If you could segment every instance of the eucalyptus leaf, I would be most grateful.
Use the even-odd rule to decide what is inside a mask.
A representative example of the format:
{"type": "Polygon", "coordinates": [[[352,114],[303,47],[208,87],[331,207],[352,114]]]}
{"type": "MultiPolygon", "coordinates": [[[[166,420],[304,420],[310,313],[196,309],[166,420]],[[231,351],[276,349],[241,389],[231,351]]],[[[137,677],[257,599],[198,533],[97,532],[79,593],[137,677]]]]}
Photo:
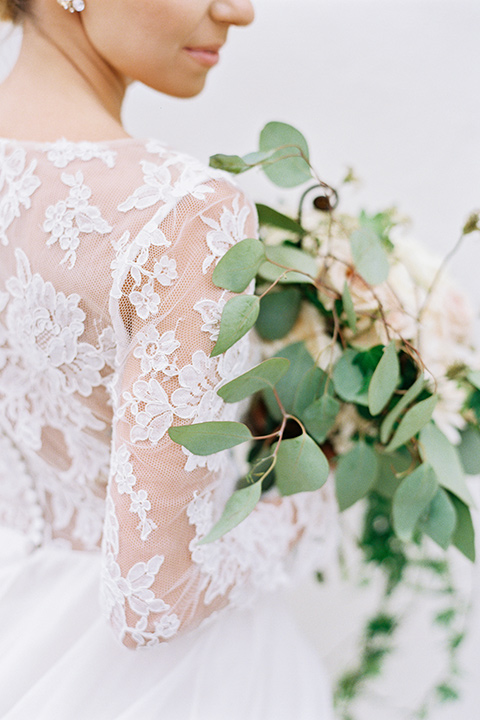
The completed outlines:
{"type": "Polygon", "coordinates": [[[227,289],[233,292],[240,293],[244,291],[255,277],[260,267],[266,259],[264,244],[259,240],[254,238],[247,238],[237,243],[227,251],[227,252],[220,260],[213,273],[212,279],[214,284],[218,287],[227,289]]]}
{"type": "Polygon", "coordinates": [[[451,543],[457,520],[457,517],[454,505],[446,491],[439,487],[429,506],[426,517],[422,520],[421,529],[443,549],[446,550],[451,543]]]}
{"type": "Polygon", "coordinates": [[[392,499],[402,480],[402,475],[411,468],[412,460],[410,454],[406,448],[401,448],[394,453],[390,454],[377,453],[379,465],[379,468],[375,485],[375,489],[378,494],[387,499],[392,499]]]}
{"type": "Polygon", "coordinates": [[[325,394],[308,406],[302,414],[301,418],[309,435],[313,437],[316,442],[320,444],[325,441],[334,424],[340,408],[340,403],[329,394],[325,394]]]}
{"type": "Polygon", "coordinates": [[[416,468],[413,472],[403,479],[393,498],[392,507],[393,524],[396,535],[405,542],[410,541],[421,517],[432,501],[438,490],[438,483],[433,468],[424,462],[416,468]]]}
{"type": "Polygon", "coordinates": [[[377,455],[373,448],[360,440],[349,452],[339,457],[335,474],[336,493],[340,511],[343,511],[367,495],[374,485],[378,474],[379,464],[377,455]]]}
{"type": "Polygon", "coordinates": [[[262,486],[261,482],[257,482],[234,492],[227,502],[222,515],[219,520],[205,537],[199,541],[199,545],[205,544],[213,542],[221,537],[238,525],[253,511],[261,496],[261,490],[262,486]]]}
{"type": "Polygon", "coordinates": [[[226,421],[212,421],[189,425],[169,428],[168,433],[172,441],[181,445],[191,452],[196,455],[204,456],[216,453],[223,450],[228,449],[245,442],[252,440],[252,435],[246,426],[242,423],[226,421]]]}
{"type": "Polygon", "coordinates": [[[265,152],[276,150],[269,163],[263,165],[263,170],[273,183],[284,188],[294,187],[310,180],[312,176],[308,161],[309,157],[308,145],[303,135],[293,127],[287,124],[279,122],[270,122],[263,129],[260,136],[260,151],[265,152]]]}
{"type": "MultiPolygon", "coordinates": [[[[298,417],[302,416],[304,410],[323,394],[327,388],[328,376],[322,369],[313,364],[304,374],[296,386],[291,413],[298,417]]],[[[333,391],[331,382],[328,386],[328,391],[331,396],[333,391]]]]}
{"type": "Polygon", "coordinates": [[[325,456],[316,443],[307,435],[302,434],[298,437],[280,441],[277,453],[277,461],[275,469],[276,475],[276,484],[280,493],[285,496],[301,492],[318,490],[326,481],[329,474],[329,465],[325,456]]]}
{"type": "Polygon", "coordinates": [[[361,392],[364,384],[364,376],[359,365],[356,361],[359,355],[357,351],[350,349],[345,350],[334,366],[332,378],[336,393],[343,401],[356,403],[361,396],[361,392]]]}
{"type": "Polygon", "coordinates": [[[345,312],[348,324],[352,332],[356,333],[357,329],[357,318],[354,306],[349,287],[346,281],[345,282],[342,294],[342,298],[343,308],[345,312]]]}
{"type": "Polygon", "coordinates": [[[261,298],[260,303],[260,311],[255,326],[258,333],[262,339],[270,341],[280,339],[286,336],[293,327],[299,315],[302,302],[302,296],[299,290],[294,287],[289,287],[277,292],[271,292],[261,298]]]}
{"type": "Polygon", "coordinates": [[[471,475],[480,475],[480,431],[475,427],[469,425],[461,433],[461,440],[460,444],[457,448],[458,453],[465,473],[471,475]]]}
{"type": "Polygon", "coordinates": [[[418,377],[411,387],[407,390],[403,396],[385,418],[381,426],[380,433],[380,439],[382,443],[386,443],[392,432],[395,423],[399,418],[402,413],[421,393],[425,385],[425,381],[423,375],[418,377]]]}
{"type": "Polygon", "coordinates": [[[239,174],[249,169],[249,167],[242,158],[237,155],[216,154],[210,157],[209,164],[211,168],[220,169],[233,174],[239,174]]]}
{"type": "MultiPolygon", "coordinates": [[[[311,369],[315,367],[314,361],[305,346],[304,342],[298,342],[281,349],[275,356],[287,358],[290,362],[290,366],[288,371],[284,377],[277,383],[276,390],[285,409],[288,413],[295,414],[295,403],[298,390],[305,376],[311,369]]],[[[271,415],[277,420],[282,419],[282,414],[279,409],[278,404],[271,390],[266,389],[263,394],[267,407],[271,415]]]]}
{"type": "Polygon", "coordinates": [[[234,403],[240,401],[261,390],[267,387],[274,387],[277,382],[285,375],[288,370],[290,363],[288,359],[276,357],[268,359],[245,373],[226,384],[217,390],[217,394],[227,403],[234,403]]]}
{"type": "Polygon", "coordinates": [[[480,389],[480,371],[478,370],[473,370],[468,373],[467,378],[470,382],[475,388],[480,389]]]}
{"type": "Polygon", "coordinates": [[[247,165],[252,166],[258,165],[268,160],[276,153],[273,149],[272,151],[264,152],[259,151],[255,152],[249,153],[243,156],[243,160],[247,165]]]}
{"type": "Polygon", "coordinates": [[[240,339],[252,328],[255,323],[259,313],[260,301],[257,296],[246,295],[242,295],[231,298],[226,304],[223,310],[221,319],[219,337],[211,353],[211,357],[216,356],[226,351],[240,339]]]}
{"type": "Polygon", "coordinates": [[[462,466],[456,449],[434,423],[430,422],[421,430],[419,438],[420,443],[419,447],[422,459],[430,464],[434,470],[440,485],[450,491],[468,505],[473,505],[474,501],[466,483],[462,466]]]}
{"type": "Polygon", "coordinates": [[[262,204],[257,204],[256,207],[260,226],[261,225],[265,225],[281,229],[298,236],[302,237],[307,233],[298,222],[270,207],[262,204]]]}
{"type": "Polygon", "coordinates": [[[400,378],[400,368],[395,343],[392,341],[385,349],[383,355],[374,372],[369,385],[368,394],[368,403],[369,411],[372,415],[376,415],[380,414],[392,397],[398,385],[400,378]]]}
{"type": "Polygon", "coordinates": [[[274,282],[285,272],[285,268],[291,268],[280,282],[283,283],[313,283],[312,278],[316,278],[318,271],[317,263],[311,255],[301,250],[290,245],[282,244],[283,245],[270,246],[266,247],[266,253],[268,261],[264,263],[260,266],[259,273],[260,277],[270,282],[274,282]],[[272,263],[278,263],[281,267],[272,263]]]}
{"type": "Polygon", "coordinates": [[[350,238],[351,251],[355,266],[356,271],[363,277],[365,281],[371,285],[376,285],[381,283],[387,279],[389,272],[389,263],[388,256],[378,236],[369,228],[364,227],[353,232],[350,238]]]}
{"type": "Polygon", "coordinates": [[[274,455],[270,455],[262,455],[255,460],[245,478],[244,481],[246,485],[254,484],[260,480],[263,482],[270,474],[274,469],[276,463],[276,459],[274,455]]]}
{"type": "Polygon", "coordinates": [[[471,513],[468,506],[455,496],[450,496],[454,505],[457,516],[457,521],[455,530],[452,539],[453,545],[468,559],[474,562],[476,557],[475,538],[475,533],[471,513]]]}
{"type": "Polygon", "coordinates": [[[438,395],[433,395],[411,407],[401,420],[390,442],[385,449],[386,452],[392,452],[409,441],[413,437],[429,422],[438,399],[438,395]]]}

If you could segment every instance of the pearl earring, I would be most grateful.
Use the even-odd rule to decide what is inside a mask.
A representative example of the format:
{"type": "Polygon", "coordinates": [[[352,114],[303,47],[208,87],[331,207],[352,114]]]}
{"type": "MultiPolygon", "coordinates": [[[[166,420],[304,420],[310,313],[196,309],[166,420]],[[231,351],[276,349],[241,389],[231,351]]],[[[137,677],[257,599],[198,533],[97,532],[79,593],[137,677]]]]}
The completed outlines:
{"type": "Polygon", "coordinates": [[[85,3],[84,0],[56,0],[64,9],[69,11],[70,13],[83,11],[85,7],[85,3]]]}

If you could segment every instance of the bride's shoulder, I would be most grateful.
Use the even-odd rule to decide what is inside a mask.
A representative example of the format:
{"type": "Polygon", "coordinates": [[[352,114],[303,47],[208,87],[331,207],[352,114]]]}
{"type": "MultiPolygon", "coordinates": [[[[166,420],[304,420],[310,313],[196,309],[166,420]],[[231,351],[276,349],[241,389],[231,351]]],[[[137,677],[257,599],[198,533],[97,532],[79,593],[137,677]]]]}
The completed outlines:
{"type": "Polygon", "coordinates": [[[137,140],[133,145],[135,149],[130,158],[131,163],[137,162],[137,169],[139,165],[145,175],[154,176],[161,182],[168,185],[170,183],[176,185],[178,190],[182,188],[194,187],[195,183],[202,183],[215,180],[219,185],[237,186],[231,176],[223,171],[210,167],[192,155],[174,148],[156,139],[137,140]]]}
{"type": "Polygon", "coordinates": [[[0,174],[3,165],[8,177],[15,176],[18,186],[23,188],[22,192],[34,193],[37,207],[53,206],[61,200],[69,209],[91,206],[109,218],[109,226],[134,223],[142,224],[154,219],[159,222],[181,206],[184,216],[195,215],[230,198],[239,208],[252,205],[229,174],[210,167],[187,153],[172,148],[159,140],[126,137],[103,142],[73,141],[64,138],[51,142],[40,143],[0,139],[0,174]]]}
{"type": "Polygon", "coordinates": [[[132,189],[128,197],[119,206],[120,211],[127,211],[134,208],[141,210],[158,203],[165,207],[177,205],[182,199],[189,198],[194,200],[215,202],[223,196],[234,194],[243,196],[243,192],[228,173],[211,167],[189,154],[175,149],[155,138],[122,144],[115,162],[122,185],[126,180],[132,189]]]}

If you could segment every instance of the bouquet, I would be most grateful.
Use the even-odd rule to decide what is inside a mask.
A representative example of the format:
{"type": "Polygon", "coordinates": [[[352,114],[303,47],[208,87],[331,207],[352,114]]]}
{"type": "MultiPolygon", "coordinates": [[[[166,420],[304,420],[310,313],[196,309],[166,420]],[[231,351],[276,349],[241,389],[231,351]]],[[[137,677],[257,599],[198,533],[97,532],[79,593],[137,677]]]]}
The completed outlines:
{"type": "MultiPolygon", "coordinates": [[[[453,546],[471,561],[475,560],[474,531],[471,514],[473,501],[465,475],[480,473],[480,372],[472,337],[472,313],[463,295],[445,274],[443,265],[419,245],[399,236],[395,211],[348,216],[338,212],[339,193],[318,177],[310,162],[308,145],[302,134],[288,124],[271,122],[261,131],[259,151],[243,157],[218,154],[210,159],[212,166],[238,174],[259,166],[278,187],[305,186],[295,218],[259,204],[260,238],[248,238],[231,247],[218,264],[213,275],[214,284],[235,294],[224,306],[218,340],[211,355],[222,354],[254,327],[261,339],[263,362],[217,391],[227,404],[251,398],[245,423],[211,422],[170,429],[169,436],[195,454],[209,454],[249,442],[249,470],[224,508],[223,515],[203,542],[212,542],[236,526],[253,510],[262,493],[275,485],[281,495],[318,490],[333,474],[339,510],[343,511],[361,501],[364,508],[362,537],[358,541],[367,562],[381,566],[386,575],[386,597],[405,579],[409,564],[420,562],[418,552],[426,535],[443,551],[453,546]],[[255,280],[255,294],[243,294],[255,280]]],[[[343,678],[338,696],[343,702],[352,698],[365,677],[376,672],[387,647],[377,640],[392,633],[395,619],[381,612],[366,632],[362,669],[343,678]]],[[[480,230],[479,213],[472,213],[464,227],[457,247],[467,234],[480,230]]],[[[428,562],[451,590],[448,567],[436,559],[428,562]]]]}

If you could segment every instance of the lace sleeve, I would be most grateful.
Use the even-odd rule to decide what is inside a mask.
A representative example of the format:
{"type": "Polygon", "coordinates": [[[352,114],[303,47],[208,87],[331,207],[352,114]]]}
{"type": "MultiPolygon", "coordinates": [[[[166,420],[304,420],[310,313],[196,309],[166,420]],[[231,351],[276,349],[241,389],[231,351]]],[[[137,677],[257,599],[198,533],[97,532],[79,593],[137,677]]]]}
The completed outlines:
{"type": "Polygon", "coordinates": [[[210,181],[208,193],[189,194],[159,223],[149,222],[133,241],[126,235],[114,261],[114,295],[125,336],[119,339],[118,368],[113,388],[114,416],[111,468],[106,505],[104,541],[103,605],[118,637],[129,647],[152,646],[196,625],[229,603],[244,605],[260,587],[275,587],[286,578],[288,551],[312,517],[301,499],[262,501],[246,521],[215,543],[199,546],[197,541],[207,533],[219,515],[240,474],[238,463],[229,451],[205,458],[194,456],[172,442],[166,431],[173,425],[219,419],[238,419],[239,407],[224,404],[215,389],[249,367],[249,336],[218,358],[209,358],[218,333],[221,312],[229,294],[212,285],[211,274],[216,263],[233,243],[256,233],[256,213],[235,187],[224,181],[210,181]]]}

